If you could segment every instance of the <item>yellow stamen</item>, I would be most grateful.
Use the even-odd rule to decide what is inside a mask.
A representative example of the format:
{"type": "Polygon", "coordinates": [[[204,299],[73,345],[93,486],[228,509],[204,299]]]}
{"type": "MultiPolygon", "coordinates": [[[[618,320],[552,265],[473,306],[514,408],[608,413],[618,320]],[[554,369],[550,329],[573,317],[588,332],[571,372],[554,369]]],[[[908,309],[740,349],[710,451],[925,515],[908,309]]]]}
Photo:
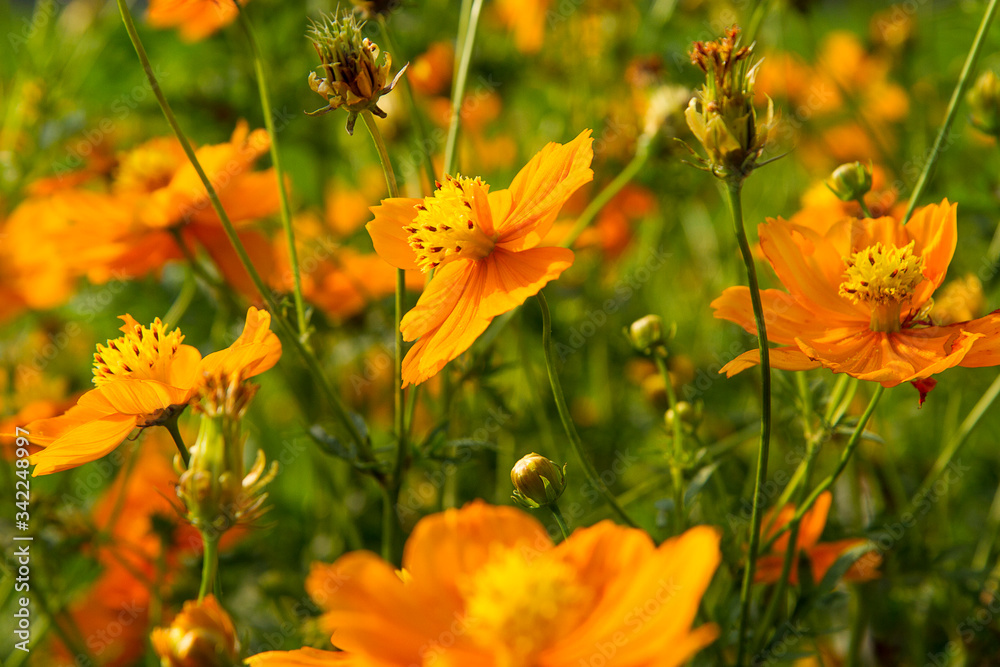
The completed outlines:
{"type": "Polygon", "coordinates": [[[184,338],[179,329],[166,333],[166,326],[158,318],[147,328],[135,323],[130,331],[116,339],[107,341],[107,345],[97,344],[97,351],[94,355],[94,385],[101,386],[117,379],[142,379],[167,380],[170,363],[184,338]]]}
{"type": "Polygon", "coordinates": [[[463,587],[466,603],[465,609],[471,638],[494,651],[498,665],[517,665],[534,664],[530,658],[562,636],[578,623],[592,599],[592,592],[580,583],[577,574],[571,566],[546,554],[540,555],[528,548],[521,549],[514,547],[498,552],[463,587]]]}
{"type": "Polygon", "coordinates": [[[116,187],[122,190],[132,192],[152,192],[169,184],[179,166],[177,156],[155,143],[150,143],[136,148],[123,156],[119,165],[116,187]]]}
{"type": "Polygon", "coordinates": [[[417,214],[411,226],[405,228],[409,235],[408,242],[417,255],[417,263],[424,272],[457,258],[483,259],[492,252],[497,236],[487,236],[480,227],[472,202],[471,189],[474,184],[486,190],[486,185],[479,179],[447,176],[445,183],[440,184],[433,197],[425,198],[424,202],[416,206],[417,214]]]}
{"type": "Polygon", "coordinates": [[[846,262],[845,281],[840,285],[839,294],[854,303],[867,302],[872,308],[871,327],[872,331],[893,332],[900,331],[901,306],[911,298],[917,285],[922,281],[923,257],[913,255],[914,242],[911,242],[903,248],[877,243],[853,254],[846,262]]]}

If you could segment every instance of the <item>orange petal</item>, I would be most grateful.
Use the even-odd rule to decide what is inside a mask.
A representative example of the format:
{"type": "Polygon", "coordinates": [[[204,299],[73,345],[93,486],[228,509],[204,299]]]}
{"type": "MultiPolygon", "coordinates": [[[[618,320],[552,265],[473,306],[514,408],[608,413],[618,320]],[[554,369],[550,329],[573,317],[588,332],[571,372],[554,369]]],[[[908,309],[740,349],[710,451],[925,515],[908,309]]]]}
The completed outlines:
{"type": "Polygon", "coordinates": [[[410,234],[404,228],[411,225],[416,216],[415,206],[421,204],[423,200],[411,198],[391,198],[383,200],[379,206],[371,207],[371,211],[375,216],[373,220],[366,224],[366,228],[371,236],[375,251],[387,262],[396,268],[407,269],[418,269],[416,254],[406,241],[410,234]]]}
{"type": "Polygon", "coordinates": [[[111,414],[96,420],[83,423],[65,433],[30,458],[31,463],[36,465],[32,475],[44,475],[76,467],[103,457],[117,447],[137,425],[137,417],[133,415],[111,414]]]}
{"type": "Polygon", "coordinates": [[[812,507],[802,516],[797,544],[799,548],[808,550],[817,543],[824,529],[832,502],[832,494],[828,491],[824,491],[816,500],[812,507]]]}
{"type": "Polygon", "coordinates": [[[957,244],[957,204],[951,204],[945,198],[940,205],[929,205],[917,210],[904,228],[911,239],[915,240],[915,251],[924,257],[923,275],[927,279],[916,286],[911,303],[918,307],[927,301],[944,280],[957,244]]]}
{"type": "Polygon", "coordinates": [[[518,252],[512,252],[497,247],[488,257],[481,261],[484,265],[487,272],[483,296],[479,306],[480,315],[491,318],[506,312],[522,304],[527,298],[536,294],[549,282],[555,279],[573,263],[574,254],[570,249],[555,247],[534,248],[518,252]]]}
{"type": "Polygon", "coordinates": [[[957,324],[963,331],[983,335],[975,341],[971,349],[959,365],[966,367],[986,367],[1000,365],[1000,309],[980,318],[967,322],[957,324]]]}
{"type": "MultiPolygon", "coordinates": [[[[520,250],[537,245],[546,234],[560,208],[573,193],[583,185],[593,179],[593,172],[590,167],[593,157],[591,130],[584,130],[575,139],[564,145],[549,143],[516,175],[509,189],[513,205],[509,211],[494,211],[493,218],[499,238],[498,246],[510,250],[520,250]]],[[[494,196],[489,201],[494,204],[494,196]]]]}
{"type": "MultiPolygon", "coordinates": [[[[776,369],[797,371],[810,370],[821,367],[821,363],[813,360],[800,350],[790,346],[773,348],[769,349],[769,361],[772,368],[776,369]]],[[[719,372],[731,377],[760,363],[759,350],[755,349],[743,353],[726,364],[719,372]]]]}
{"type": "Polygon", "coordinates": [[[859,379],[879,382],[887,388],[906,382],[924,378],[961,363],[975,342],[982,334],[967,333],[954,325],[947,327],[932,327],[905,330],[894,333],[875,332],[868,330],[835,329],[822,338],[808,341],[797,340],[800,349],[809,357],[837,373],[843,372],[859,379]]]}
{"type": "MultiPolygon", "coordinates": [[[[832,323],[830,318],[823,313],[810,308],[808,303],[797,297],[776,289],[767,289],[760,292],[765,319],[768,342],[784,345],[793,345],[796,337],[820,336],[829,329],[832,323]]],[[[756,335],[756,328],[749,288],[745,286],[729,287],[709,305],[715,310],[714,316],[719,319],[726,319],[740,325],[749,333],[756,335]]],[[[847,325],[850,320],[842,318],[836,322],[841,326],[847,325]]],[[[862,323],[868,324],[867,317],[862,323]]]]}
{"type": "Polygon", "coordinates": [[[361,667],[362,663],[352,655],[344,652],[326,651],[305,647],[299,650],[287,651],[271,651],[251,656],[245,660],[250,667],[326,667],[330,665],[341,665],[345,667],[357,666],[361,667]]]}
{"type": "MultiPolygon", "coordinates": [[[[820,581],[843,553],[859,545],[865,544],[869,540],[856,538],[815,545],[808,553],[812,568],[814,581],[820,581]]],[[[873,550],[860,557],[848,570],[844,576],[844,580],[858,582],[871,580],[879,577],[878,567],[882,561],[881,556],[872,544],[873,550]]]]}
{"type": "Polygon", "coordinates": [[[271,317],[269,312],[250,307],[247,314],[244,330],[235,342],[227,349],[210,354],[203,359],[200,365],[200,373],[213,373],[220,371],[227,374],[243,369],[245,377],[252,377],[273,367],[280,357],[282,350],[281,344],[276,335],[269,328],[271,317]]]}
{"type": "Polygon", "coordinates": [[[405,341],[412,341],[438,327],[450,314],[467,288],[476,269],[476,260],[459,259],[448,263],[438,269],[413,308],[405,314],[401,322],[401,331],[405,341]]]}
{"type": "Polygon", "coordinates": [[[187,396],[187,390],[169,386],[163,383],[151,380],[129,380],[125,379],[112,381],[84,394],[79,401],[79,405],[90,406],[104,409],[111,413],[140,416],[153,414],[169,406],[185,403],[187,396]]]}

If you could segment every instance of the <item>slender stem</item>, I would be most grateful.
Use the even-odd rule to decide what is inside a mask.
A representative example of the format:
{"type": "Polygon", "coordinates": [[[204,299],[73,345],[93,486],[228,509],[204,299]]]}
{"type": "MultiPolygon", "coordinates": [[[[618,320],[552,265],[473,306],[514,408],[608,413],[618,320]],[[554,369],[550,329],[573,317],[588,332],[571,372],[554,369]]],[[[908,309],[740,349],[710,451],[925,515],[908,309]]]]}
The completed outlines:
{"type": "Polygon", "coordinates": [[[638,527],[619,504],[610,490],[601,479],[593,465],[586,456],[583,444],[572,420],[558,376],[552,354],[551,327],[551,318],[547,302],[543,294],[540,290],[536,296],[542,313],[543,323],[543,349],[549,378],[558,412],[569,440],[577,456],[590,483],[598,490],[618,516],[627,524],[632,527],[638,527]]]}
{"type": "Polygon", "coordinates": [[[638,174],[647,161],[650,153],[650,141],[641,143],[631,161],[626,166],[587,206],[580,215],[570,233],[561,243],[561,247],[571,247],[596,216],[613,197],[638,174]]]}
{"type": "Polygon", "coordinates": [[[857,424],[841,455],[835,470],[826,477],[810,494],[804,502],[799,505],[796,512],[791,521],[772,535],[763,547],[764,550],[769,549],[777,539],[788,530],[792,521],[800,521],[804,515],[808,511],[823,492],[830,488],[845,468],[861,439],[862,434],[879,401],[884,393],[885,387],[878,385],[869,403],[857,424]]]}
{"type": "Polygon", "coordinates": [[[218,537],[214,531],[201,531],[204,549],[203,556],[203,565],[201,581],[198,600],[202,601],[207,594],[213,589],[217,574],[218,564],[218,537]]]}
{"type": "Polygon", "coordinates": [[[461,119],[461,110],[478,22],[484,0],[472,0],[464,32],[461,42],[461,53],[456,77],[453,85],[452,104],[452,113],[446,142],[443,173],[452,174],[455,167],[457,138],[461,119]]]}
{"type": "Polygon", "coordinates": [[[926,162],[912,193],[903,219],[904,223],[908,221],[938,159],[957,113],[959,105],[970,82],[971,76],[984,44],[986,35],[995,16],[1000,0],[991,0],[985,12],[950,100],[944,120],[933,145],[930,157],[926,162]]]}
{"type": "Polygon", "coordinates": [[[292,223],[291,211],[287,193],[275,126],[261,50],[248,14],[239,2],[236,2],[240,17],[241,24],[247,36],[251,48],[265,126],[270,138],[270,155],[277,180],[282,224],[289,250],[289,257],[293,278],[293,292],[299,336],[306,341],[308,333],[301,283],[298,256],[292,223]]]}
{"type": "MultiPolygon", "coordinates": [[[[409,113],[422,157],[423,166],[428,180],[427,185],[428,192],[433,189],[436,175],[431,154],[431,145],[428,140],[425,122],[417,106],[411,85],[405,75],[401,83],[409,113]]],[[[397,57],[402,57],[393,39],[384,15],[379,14],[378,19],[386,49],[397,57]]]]}
{"type": "Polygon", "coordinates": [[[130,12],[125,0],[117,0],[124,24],[154,93],[167,121],[207,191],[210,201],[222,224],[224,231],[243,265],[273,315],[273,321],[303,360],[307,370],[313,377],[341,426],[358,448],[359,454],[367,462],[375,460],[368,443],[322,372],[318,359],[310,351],[281,314],[281,310],[273,295],[263,282],[253,265],[218,197],[214,187],[202,168],[191,146],[179,125],[158,83],[149,60],[137,32],[130,12]]]}
{"type": "Polygon", "coordinates": [[[180,454],[186,468],[190,462],[190,454],[179,431],[177,420],[179,415],[179,412],[162,425],[167,429],[174,441],[180,454]]]}
{"type": "Polygon", "coordinates": [[[190,305],[197,291],[197,282],[194,271],[189,265],[185,271],[184,281],[180,291],[177,297],[164,316],[163,321],[168,324],[175,325],[179,322],[190,305]]]}
{"type": "Polygon", "coordinates": [[[990,509],[987,519],[987,525],[977,545],[971,564],[971,569],[975,572],[983,570],[986,566],[988,562],[990,554],[998,536],[998,531],[1000,531],[1000,485],[998,485],[990,509]]]}
{"type": "Polygon", "coordinates": [[[942,473],[946,470],[957,453],[979,421],[1000,394],[1000,374],[997,377],[968,414],[939,455],[933,467],[911,500],[911,505],[915,505],[927,495],[942,473]]]}
{"type": "Polygon", "coordinates": [[[870,210],[865,202],[863,197],[858,197],[855,201],[858,203],[862,212],[866,218],[873,218],[872,214],[870,210]]]}
{"type": "Polygon", "coordinates": [[[726,180],[727,191],[735,232],[746,270],[756,326],[762,376],[761,385],[762,406],[761,411],[761,427],[757,461],[757,471],[753,495],[747,563],[744,573],[741,589],[741,609],[739,622],[737,646],[737,665],[742,665],[746,649],[746,631],[748,627],[751,597],[751,588],[756,568],[762,516],[763,490],[766,480],[771,428],[771,374],[766,327],[754,261],[745,232],[741,197],[742,177],[733,177],[726,180]]]}
{"type": "MultiPolygon", "coordinates": [[[[405,271],[397,268],[396,277],[394,320],[395,349],[394,368],[394,405],[395,427],[397,438],[397,448],[393,471],[389,481],[388,497],[383,509],[383,528],[390,531],[382,535],[383,542],[388,544],[389,553],[394,554],[396,538],[400,528],[398,520],[395,515],[395,508],[400,490],[408,447],[407,440],[405,391],[402,378],[403,342],[401,327],[405,297],[405,271]]],[[[365,110],[361,114],[378,153],[390,197],[397,198],[399,194],[397,182],[390,158],[384,141],[373,115],[369,110],[365,110]]]]}
{"type": "Polygon", "coordinates": [[[558,506],[557,502],[553,502],[548,505],[548,508],[551,512],[562,534],[564,539],[568,539],[570,535],[570,531],[566,521],[558,506]]]}
{"type": "Polygon", "coordinates": [[[684,506],[684,499],[683,476],[680,464],[683,451],[683,425],[677,409],[677,399],[663,354],[654,351],[654,357],[658,368],[665,383],[665,389],[668,401],[668,407],[674,412],[673,425],[673,432],[672,455],[670,463],[671,476],[674,493],[675,512],[677,519],[677,534],[683,532],[686,526],[686,514],[684,506]]]}

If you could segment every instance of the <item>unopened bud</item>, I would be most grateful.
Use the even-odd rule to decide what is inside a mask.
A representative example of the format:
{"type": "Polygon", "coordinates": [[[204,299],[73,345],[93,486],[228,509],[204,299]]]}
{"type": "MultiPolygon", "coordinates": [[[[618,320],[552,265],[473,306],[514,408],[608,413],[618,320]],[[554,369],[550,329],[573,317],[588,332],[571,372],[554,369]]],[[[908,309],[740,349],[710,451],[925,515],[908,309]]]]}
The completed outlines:
{"type": "Polygon", "coordinates": [[[554,503],[562,494],[565,489],[565,482],[564,478],[565,466],[561,469],[549,459],[536,453],[532,453],[521,458],[514,466],[511,471],[511,480],[514,487],[513,500],[526,507],[537,508],[554,503]]]}
{"type": "Polygon", "coordinates": [[[161,667],[235,667],[239,661],[239,644],[232,621],[229,616],[212,595],[208,595],[201,601],[188,601],[168,628],[159,627],[154,629],[151,635],[151,642],[161,661],[161,667]]]}
{"type": "Polygon", "coordinates": [[[634,348],[644,354],[665,353],[665,341],[662,318],[652,314],[643,317],[632,323],[627,332],[629,338],[634,348]]]}
{"type": "Polygon", "coordinates": [[[971,110],[970,119],[972,125],[982,132],[996,137],[1000,135],[1000,77],[991,70],[987,70],[979,76],[969,93],[967,99],[971,110]]]}
{"type": "Polygon", "coordinates": [[[694,428],[701,421],[703,405],[700,403],[693,405],[686,401],[678,401],[674,408],[667,409],[664,415],[665,425],[671,433],[678,418],[684,428],[694,428]]]}
{"type": "Polygon", "coordinates": [[[871,167],[860,162],[844,163],[836,168],[826,183],[827,187],[842,201],[860,201],[872,188],[872,171],[871,167]]]}

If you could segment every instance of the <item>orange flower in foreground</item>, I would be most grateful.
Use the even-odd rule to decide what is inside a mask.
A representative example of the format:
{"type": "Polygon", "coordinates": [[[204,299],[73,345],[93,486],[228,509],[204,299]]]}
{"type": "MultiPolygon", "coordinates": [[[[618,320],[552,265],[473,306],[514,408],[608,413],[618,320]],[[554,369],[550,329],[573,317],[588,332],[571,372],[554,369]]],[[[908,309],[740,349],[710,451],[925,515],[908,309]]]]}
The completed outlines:
{"type": "Polygon", "coordinates": [[[586,130],[566,145],[549,143],[516,175],[509,189],[489,192],[488,185],[478,178],[448,177],[433,195],[423,199],[391,198],[372,208],[375,218],[366,225],[379,256],[400,269],[438,270],[416,305],[402,320],[401,328],[405,341],[418,340],[403,361],[403,385],[418,384],[436,374],[445,364],[469,348],[495,317],[518,306],[573,264],[573,252],[561,247],[536,247],[549,230],[560,208],[573,192],[593,178],[590,130],[586,130]]]}
{"type": "MultiPolygon", "coordinates": [[[[865,544],[867,540],[862,538],[848,539],[827,543],[818,543],[826,523],[833,496],[827,491],[819,496],[813,506],[802,517],[789,579],[793,584],[798,582],[798,571],[799,553],[804,551],[810,560],[813,582],[819,582],[829,569],[844,552],[859,545],[865,544]]],[[[763,555],[758,559],[755,581],[759,583],[775,583],[780,578],[784,557],[788,547],[789,536],[787,532],[775,541],[769,554],[763,555]]],[[[853,564],[844,576],[845,581],[867,581],[879,577],[877,569],[882,560],[878,552],[872,551],[863,556],[853,564]]],[[[762,526],[769,527],[764,538],[769,538],[790,521],[796,512],[796,507],[788,503],[775,515],[774,508],[764,516],[762,526]]]]}
{"type": "Polygon", "coordinates": [[[515,508],[490,506],[478,500],[459,510],[450,510],[420,520],[406,545],[402,574],[370,552],[351,552],[332,565],[314,564],[306,586],[312,596],[327,611],[321,622],[333,632],[332,642],[347,654],[310,650],[262,653],[247,660],[252,667],[322,666],[336,664],[378,667],[437,664],[500,667],[519,665],[574,667],[599,655],[612,663],[642,667],[682,665],[717,636],[718,628],[710,624],[692,629],[699,603],[720,560],[718,532],[710,527],[697,527],[656,547],[645,532],[605,522],[579,530],[555,547],[540,522],[515,508]]]}
{"type": "Polygon", "coordinates": [[[242,371],[245,377],[251,377],[272,367],[281,355],[281,341],[269,330],[270,314],[252,307],[248,311],[244,331],[230,347],[202,358],[197,348],[182,344],[183,336],[177,328],[168,333],[158,318],[148,327],[141,326],[129,315],[123,316],[122,336],[96,348],[93,383],[98,387],[81,396],[78,403],[61,416],[35,421],[25,427],[32,435],[33,443],[42,446],[43,450],[31,456],[35,475],[47,474],[75,467],[102,457],[117,447],[132,430],[158,424],[192,400],[206,373],[242,371]]]}
{"type": "Polygon", "coordinates": [[[227,667],[236,663],[239,656],[239,643],[233,623],[227,612],[221,606],[212,594],[199,601],[193,600],[185,602],[182,610],[168,627],[156,627],[149,638],[164,667],[227,667]]]}
{"type": "MultiPolygon", "coordinates": [[[[929,205],[917,211],[905,226],[893,218],[864,219],[844,218],[830,225],[809,226],[778,219],[758,226],[762,251],[788,292],[772,289],[761,292],[769,340],[781,346],[770,350],[771,367],[788,370],[804,370],[821,367],[891,387],[903,382],[920,380],[954,366],[978,367],[1000,365],[1000,310],[975,320],[934,327],[928,315],[933,292],[943,281],[957,242],[956,206],[945,200],[939,205],[929,205]]],[[[717,318],[732,320],[753,333],[755,329],[748,287],[731,287],[712,303],[717,318]]],[[[757,350],[741,354],[722,369],[729,377],[760,362],[757,350]]]]}
{"type": "MultiPolygon", "coordinates": [[[[213,34],[217,31],[233,22],[238,16],[238,8],[233,0],[150,0],[147,19],[150,25],[156,28],[178,27],[183,40],[189,42],[199,41],[213,34]]],[[[245,4],[247,0],[241,0],[241,4],[245,4]]]]}

